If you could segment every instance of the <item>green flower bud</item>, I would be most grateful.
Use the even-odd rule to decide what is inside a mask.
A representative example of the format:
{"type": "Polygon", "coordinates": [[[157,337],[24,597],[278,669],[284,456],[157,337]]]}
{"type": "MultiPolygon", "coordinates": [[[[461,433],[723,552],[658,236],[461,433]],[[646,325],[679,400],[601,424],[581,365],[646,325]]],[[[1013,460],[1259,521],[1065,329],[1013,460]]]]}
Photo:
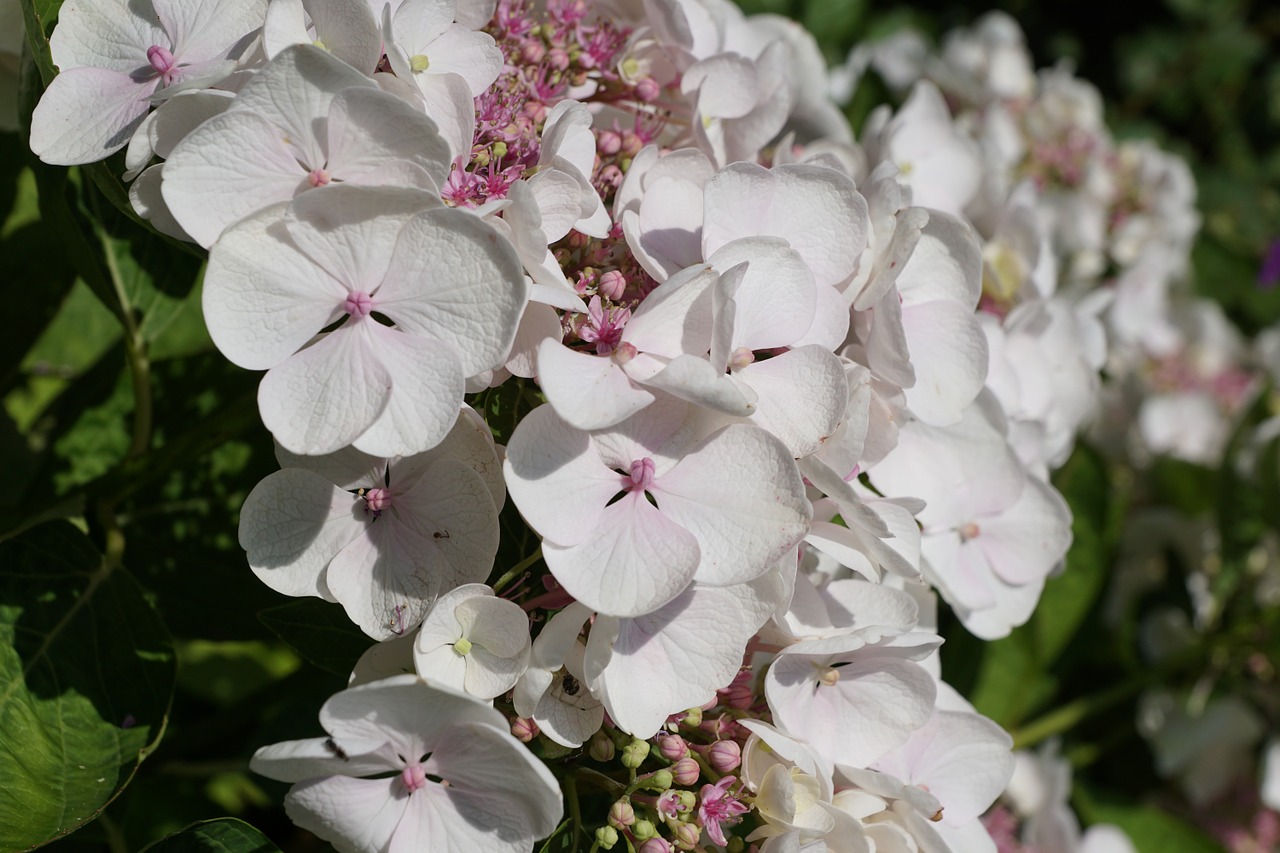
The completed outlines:
{"type": "Polygon", "coordinates": [[[670,770],[665,769],[661,769],[651,774],[643,787],[648,790],[659,792],[665,791],[671,787],[673,783],[673,776],[670,770]]]}
{"type": "Polygon", "coordinates": [[[637,841],[643,841],[658,835],[657,830],[652,822],[644,819],[639,819],[634,824],[632,828],[632,832],[637,841]]]}
{"type": "Polygon", "coordinates": [[[614,802],[610,808],[607,819],[610,826],[618,829],[622,829],[634,825],[636,821],[636,817],[632,805],[625,799],[614,802]]]}
{"type": "Polygon", "coordinates": [[[621,761],[624,767],[631,769],[636,769],[640,767],[648,757],[650,747],[649,742],[633,738],[624,749],[621,761]]]}
{"type": "Polygon", "coordinates": [[[600,730],[595,733],[590,740],[588,750],[592,759],[604,763],[612,761],[615,756],[616,750],[614,743],[604,731],[600,730]]]}
{"type": "Polygon", "coordinates": [[[699,707],[687,709],[681,723],[686,726],[695,727],[701,725],[703,717],[703,710],[699,707]]]}
{"type": "Polygon", "coordinates": [[[602,826],[595,831],[595,842],[601,849],[610,850],[619,841],[619,835],[616,829],[611,826],[602,826]]]}

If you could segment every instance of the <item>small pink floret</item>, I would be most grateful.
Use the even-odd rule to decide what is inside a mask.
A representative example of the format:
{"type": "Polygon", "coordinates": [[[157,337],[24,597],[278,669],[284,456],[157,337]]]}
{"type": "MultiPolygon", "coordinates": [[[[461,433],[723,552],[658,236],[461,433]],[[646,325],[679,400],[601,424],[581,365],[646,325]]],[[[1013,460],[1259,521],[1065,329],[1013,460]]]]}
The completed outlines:
{"type": "Polygon", "coordinates": [[[169,85],[179,76],[180,70],[176,65],[175,58],[170,50],[160,45],[153,45],[148,48],[146,53],[149,64],[161,77],[165,85],[169,85]]]}
{"type": "Polygon", "coordinates": [[[375,488],[367,491],[364,496],[369,510],[377,516],[381,514],[384,510],[390,507],[392,501],[390,492],[386,489],[380,488],[375,488]]]}
{"type": "Polygon", "coordinates": [[[649,456],[639,460],[633,461],[630,468],[630,475],[624,482],[624,487],[630,492],[644,491],[650,487],[654,481],[655,463],[649,456]]]}
{"type": "Polygon", "coordinates": [[[373,302],[370,296],[366,293],[362,291],[356,291],[349,294],[343,305],[343,310],[354,318],[358,319],[368,316],[373,309],[373,302]]]}
{"type": "Polygon", "coordinates": [[[314,188],[325,186],[332,182],[330,171],[322,168],[318,168],[309,173],[308,178],[308,183],[314,188]]]}
{"type": "Polygon", "coordinates": [[[426,786],[427,782],[427,775],[423,766],[419,764],[414,764],[404,768],[400,777],[403,785],[408,792],[412,793],[426,786]]]}

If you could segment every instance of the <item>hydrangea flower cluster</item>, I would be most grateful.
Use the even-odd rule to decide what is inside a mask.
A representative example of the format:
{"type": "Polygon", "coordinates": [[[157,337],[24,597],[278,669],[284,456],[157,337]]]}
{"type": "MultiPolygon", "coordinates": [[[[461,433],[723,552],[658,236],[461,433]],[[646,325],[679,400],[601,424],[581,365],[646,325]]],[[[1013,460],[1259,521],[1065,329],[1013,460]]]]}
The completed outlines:
{"type": "Polygon", "coordinates": [[[1154,148],[1114,146],[1088,88],[1060,69],[1036,79],[1009,24],[991,18],[900,78],[911,90],[900,110],[881,109],[855,141],[825,91],[828,75],[812,38],[789,20],[744,14],[726,0],[150,0],[67,2],[50,45],[60,71],[32,116],[31,147],[48,163],[89,163],[123,150],[133,207],[159,230],[209,249],[202,303],[212,340],[234,364],[263,372],[258,404],[282,465],[245,499],[239,535],[253,572],[276,592],[334,601],[375,643],[319,717],[326,736],[262,748],[252,764],[260,774],[294,783],[285,805],[293,820],[346,852],[419,848],[527,851],[562,820],[560,785],[584,749],[595,766],[584,777],[612,798],[607,814],[583,815],[599,849],[813,851],[994,850],[992,823],[980,821],[1015,771],[1010,738],[940,679],[937,596],[981,639],[998,639],[1029,618],[1072,541],[1070,511],[1048,480],[1095,409],[1103,364],[1147,357],[1150,382],[1237,406],[1249,383],[1195,359],[1141,307],[1164,299],[1195,226],[1186,167],[1154,148]],[[504,448],[467,394],[509,389],[524,405],[504,448]],[[517,566],[498,563],[504,517],[525,526],[539,544],[517,566]]]}

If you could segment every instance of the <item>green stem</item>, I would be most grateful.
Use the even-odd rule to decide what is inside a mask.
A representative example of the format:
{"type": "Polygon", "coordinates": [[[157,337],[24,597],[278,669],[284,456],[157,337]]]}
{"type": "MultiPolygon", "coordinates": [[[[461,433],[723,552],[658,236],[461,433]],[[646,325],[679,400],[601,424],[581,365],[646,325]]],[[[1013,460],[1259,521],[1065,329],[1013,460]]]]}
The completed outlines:
{"type": "Polygon", "coordinates": [[[1147,674],[1092,695],[1079,698],[1062,706],[1013,732],[1013,748],[1017,750],[1031,747],[1049,738],[1070,730],[1084,720],[1120,703],[1139,692],[1154,680],[1147,674]]]}
{"type": "Polygon", "coordinates": [[[502,575],[495,583],[493,587],[496,593],[501,593],[503,589],[539,560],[543,558],[540,545],[532,554],[522,560],[515,566],[502,575]]]}
{"type": "Polygon", "coordinates": [[[582,831],[582,817],[577,788],[577,779],[571,775],[565,779],[566,796],[573,828],[573,850],[578,848],[578,840],[582,831]]]}
{"type": "Polygon", "coordinates": [[[117,824],[108,814],[104,812],[96,819],[105,837],[106,845],[111,853],[129,853],[129,847],[122,831],[117,824]]]}
{"type": "Polygon", "coordinates": [[[108,238],[99,231],[99,241],[107,270],[120,307],[120,317],[124,326],[124,342],[131,375],[135,405],[132,441],[125,460],[136,458],[146,453],[150,446],[153,417],[153,407],[150,366],[147,354],[147,344],[133,315],[128,294],[125,289],[122,274],[108,238]]]}

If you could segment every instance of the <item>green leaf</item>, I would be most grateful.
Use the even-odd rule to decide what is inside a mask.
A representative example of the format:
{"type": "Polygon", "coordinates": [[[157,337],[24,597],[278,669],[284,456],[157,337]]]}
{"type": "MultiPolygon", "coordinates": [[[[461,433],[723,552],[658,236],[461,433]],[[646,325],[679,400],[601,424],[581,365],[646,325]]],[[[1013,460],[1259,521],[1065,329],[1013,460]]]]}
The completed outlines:
{"type": "Polygon", "coordinates": [[[305,598],[260,611],[259,619],[305,660],[326,671],[345,676],[349,675],[361,655],[372,645],[373,641],[351,622],[340,605],[313,598],[305,598]]]}
{"type": "Polygon", "coordinates": [[[139,763],[150,753],[165,727],[176,674],[172,644],[162,622],[128,572],[103,559],[80,531],[64,520],[38,526],[0,545],[0,780],[0,850],[27,850],[66,835],[97,816],[131,779],[139,763]]]}
{"type": "Polygon", "coordinates": [[[1138,851],[1161,851],[1165,853],[1219,853],[1223,848],[1202,832],[1177,817],[1150,806],[1125,803],[1085,784],[1076,783],[1073,800],[1081,816],[1087,824],[1104,823],[1114,824],[1126,831],[1138,851]]]}
{"type": "Polygon", "coordinates": [[[196,823],[176,833],[170,835],[143,849],[148,853],[279,853],[279,848],[253,826],[233,818],[220,818],[196,823]]]}

